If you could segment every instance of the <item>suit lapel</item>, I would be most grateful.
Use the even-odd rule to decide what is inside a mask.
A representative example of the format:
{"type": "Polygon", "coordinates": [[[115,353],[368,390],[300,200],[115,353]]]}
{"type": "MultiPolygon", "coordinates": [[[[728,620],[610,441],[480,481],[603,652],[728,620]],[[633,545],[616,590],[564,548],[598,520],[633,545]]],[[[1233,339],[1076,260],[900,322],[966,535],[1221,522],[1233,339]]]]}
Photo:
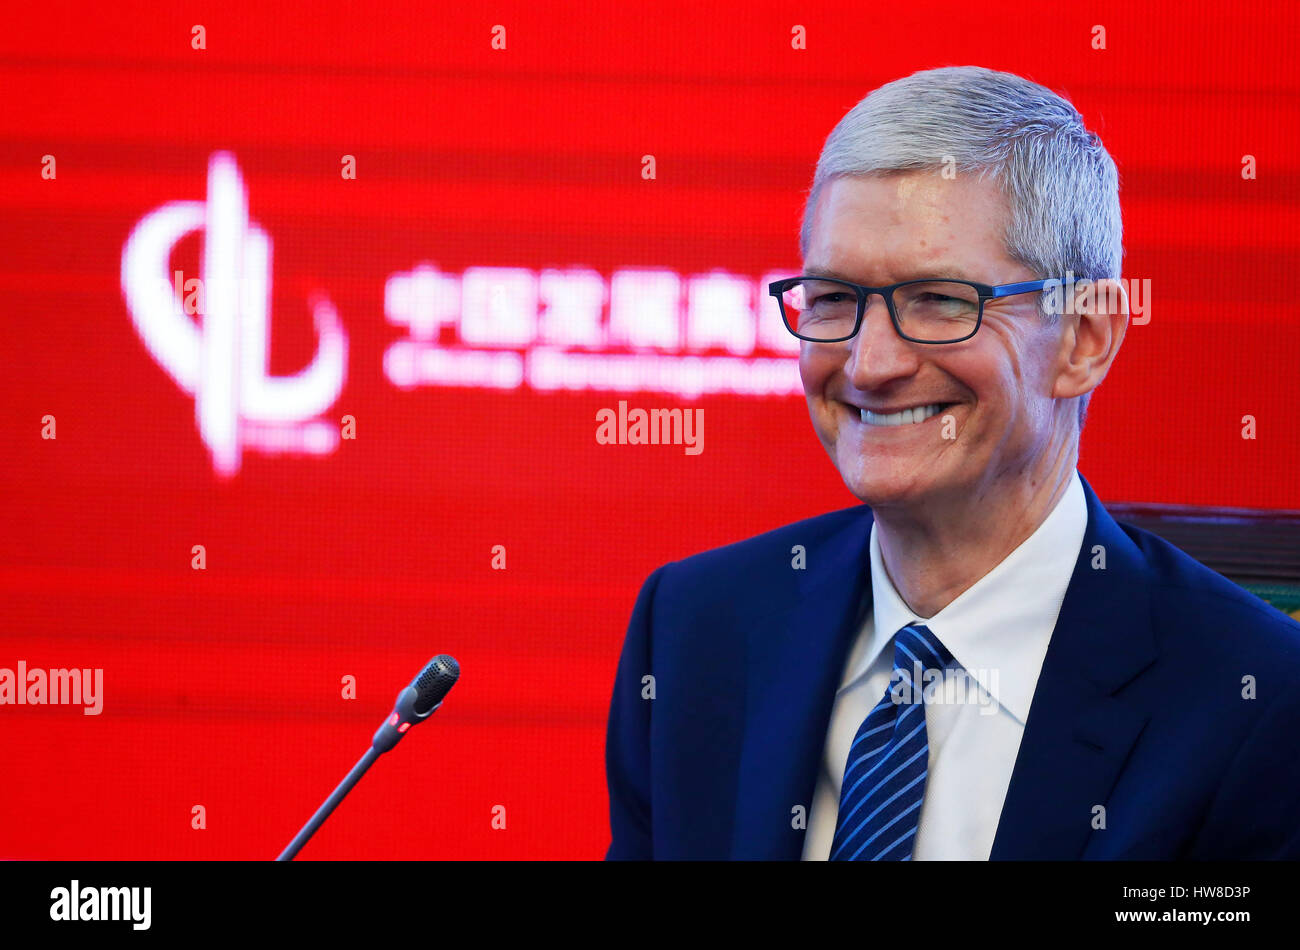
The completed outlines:
{"type": "Polygon", "coordinates": [[[1079,859],[1088,841],[1096,806],[1103,805],[1149,716],[1115,695],[1157,657],[1144,579],[1148,568],[1140,551],[1104,509],[1085,480],[1088,521],[1085,538],[1042,666],[989,859],[1079,859]],[[1105,568],[1094,567],[1094,561],[1104,554],[1105,568]]]}
{"type": "Polygon", "coordinates": [[[797,603],[745,637],[746,661],[745,731],[742,742],[731,856],[736,859],[798,859],[802,852],[805,831],[793,828],[794,807],[803,806],[805,818],[810,810],[830,716],[848,651],[870,602],[869,544],[871,513],[864,505],[858,517],[829,537],[807,544],[807,571],[799,576],[797,603]]]}

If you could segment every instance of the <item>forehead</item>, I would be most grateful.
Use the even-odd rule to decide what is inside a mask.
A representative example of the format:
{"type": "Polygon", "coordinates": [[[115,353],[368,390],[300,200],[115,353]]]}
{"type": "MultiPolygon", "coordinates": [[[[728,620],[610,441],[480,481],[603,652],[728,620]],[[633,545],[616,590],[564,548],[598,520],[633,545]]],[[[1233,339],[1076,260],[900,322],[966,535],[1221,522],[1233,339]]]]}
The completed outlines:
{"type": "Polygon", "coordinates": [[[921,276],[950,276],[985,281],[1012,262],[1006,255],[1004,240],[1009,208],[999,186],[972,173],[960,173],[954,178],[945,178],[937,169],[835,177],[822,188],[815,206],[804,269],[881,283],[921,276]]]}

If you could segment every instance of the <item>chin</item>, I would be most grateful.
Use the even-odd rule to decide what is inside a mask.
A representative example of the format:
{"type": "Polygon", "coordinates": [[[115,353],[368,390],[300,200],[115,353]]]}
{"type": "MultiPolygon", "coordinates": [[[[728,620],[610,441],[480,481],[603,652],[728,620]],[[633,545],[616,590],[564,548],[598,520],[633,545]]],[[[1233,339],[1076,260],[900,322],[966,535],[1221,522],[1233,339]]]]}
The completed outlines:
{"type": "Polygon", "coordinates": [[[917,479],[915,474],[895,471],[885,466],[863,463],[861,459],[853,459],[840,466],[840,471],[845,484],[852,494],[870,507],[920,504],[933,493],[935,487],[930,479],[917,479]]]}

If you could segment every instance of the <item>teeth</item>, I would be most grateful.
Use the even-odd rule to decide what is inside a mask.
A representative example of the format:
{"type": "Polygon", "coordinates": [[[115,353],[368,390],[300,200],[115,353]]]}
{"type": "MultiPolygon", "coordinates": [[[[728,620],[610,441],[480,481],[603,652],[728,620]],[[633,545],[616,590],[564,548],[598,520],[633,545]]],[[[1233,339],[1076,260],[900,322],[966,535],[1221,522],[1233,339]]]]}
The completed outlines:
{"type": "Polygon", "coordinates": [[[907,409],[895,413],[885,414],[878,414],[866,409],[860,409],[861,421],[871,425],[882,426],[896,426],[912,424],[923,422],[940,412],[944,404],[933,404],[924,406],[907,409]]]}

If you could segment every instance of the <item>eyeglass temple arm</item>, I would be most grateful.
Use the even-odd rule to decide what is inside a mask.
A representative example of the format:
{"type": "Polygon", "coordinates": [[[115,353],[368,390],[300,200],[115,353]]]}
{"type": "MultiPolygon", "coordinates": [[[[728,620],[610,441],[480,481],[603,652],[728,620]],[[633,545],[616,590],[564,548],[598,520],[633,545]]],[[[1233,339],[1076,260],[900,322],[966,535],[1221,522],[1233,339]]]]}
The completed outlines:
{"type": "Polygon", "coordinates": [[[1009,296],[1022,293],[1044,290],[1048,285],[1062,285],[1075,282],[1079,278],[1052,278],[1020,282],[990,287],[990,296],[994,297],[1009,296]]]}

